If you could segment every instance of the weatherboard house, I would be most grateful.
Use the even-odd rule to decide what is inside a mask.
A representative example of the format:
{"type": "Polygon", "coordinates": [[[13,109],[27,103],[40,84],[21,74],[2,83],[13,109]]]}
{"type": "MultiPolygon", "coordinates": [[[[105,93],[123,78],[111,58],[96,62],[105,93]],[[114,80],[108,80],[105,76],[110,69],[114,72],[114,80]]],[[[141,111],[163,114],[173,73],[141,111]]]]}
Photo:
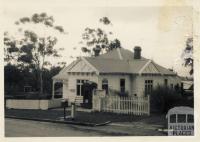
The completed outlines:
{"type": "Polygon", "coordinates": [[[165,68],[157,64],[153,61],[151,59],[147,59],[141,56],[141,47],[135,47],[133,53],[129,50],[122,48],[113,49],[113,50],[107,53],[98,56],[92,57],[81,57],[74,61],[70,64],[61,70],[58,74],[53,77],[53,96],[54,94],[54,87],[55,83],[59,82],[63,82],[63,98],[68,99],[69,102],[73,102],[78,99],[83,103],[88,103],[88,98],[92,98],[92,93],[87,92],[84,84],[89,82],[95,84],[95,87],[91,88],[94,89],[105,90],[107,96],[111,90],[122,92],[121,95],[136,96],[141,97],[146,95],[150,93],[152,89],[159,85],[161,86],[164,85],[173,88],[177,85],[181,86],[181,81],[177,74],[172,71],[165,68]]]}

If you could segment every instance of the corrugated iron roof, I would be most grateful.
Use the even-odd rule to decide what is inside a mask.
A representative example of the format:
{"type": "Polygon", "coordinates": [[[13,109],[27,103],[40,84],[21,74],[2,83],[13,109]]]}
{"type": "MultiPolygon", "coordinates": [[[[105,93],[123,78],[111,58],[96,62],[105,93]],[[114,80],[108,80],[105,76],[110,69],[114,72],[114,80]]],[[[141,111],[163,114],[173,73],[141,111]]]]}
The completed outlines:
{"type": "MultiPolygon", "coordinates": [[[[150,60],[143,57],[140,58],[142,59],[134,59],[133,52],[132,52],[129,50],[122,48],[118,49],[114,49],[114,50],[107,53],[99,56],[97,57],[85,57],[86,60],[90,63],[96,68],[98,69],[100,73],[123,73],[138,74],[140,71],[150,60]],[[119,53],[120,51],[120,55],[119,53]]],[[[152,61],[151,60],[151,64],[148,65],[154,65],[155,67],[155,69],[153,70],[149,70],[149,72],[146,71],[148,71],[147,69],[142,72],[143,74],[148,73],[153,73],[157,74],[159,73],[165,75],[175,75],[175,73],[159,65],[152,61]]]]}
{"type": "Polygon", "coordinates": [[[127,61],[123,60],[111,59],[95,58],[87,57],[89,58],[85,58],[88,62],[94,66],[100,73],[130,73],[129,64],[128,66],[127,61]]]}
{"type": "MultiPolygon", "coordinates": [[[[133,52],[127,49],[121,48],[116,48],[118,49],[113,49],[113,50],[104,54],[100,55],[94,58],[100,59],[99,58],[103,59],[101,58],[106,59],[116,59],[121,60],[119,59],[124,60],[137,60],[139,59],[134,59],[133,52]]],[[[148,60],[143,57],[140,58],[143,60],[148,60]]]]}

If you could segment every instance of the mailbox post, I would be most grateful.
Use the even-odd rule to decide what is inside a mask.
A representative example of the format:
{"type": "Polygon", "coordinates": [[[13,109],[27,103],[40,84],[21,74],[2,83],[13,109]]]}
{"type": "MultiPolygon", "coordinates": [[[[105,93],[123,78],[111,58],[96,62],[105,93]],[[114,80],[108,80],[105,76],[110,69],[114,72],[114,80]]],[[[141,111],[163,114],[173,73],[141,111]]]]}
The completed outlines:
{"type": "Polygon", "coordinates": [[[76,108],[75,103],[71,103],[71,116],[72,120],[74,120],[76,113],[76,108]]]}
{"type": "Polygon", "coordinates": [[[66,108],[68,105],[68,101],[66,99],[62,99],[61,104],[61,105],[63,108],[64,121],[66,118],[66,108]]]}

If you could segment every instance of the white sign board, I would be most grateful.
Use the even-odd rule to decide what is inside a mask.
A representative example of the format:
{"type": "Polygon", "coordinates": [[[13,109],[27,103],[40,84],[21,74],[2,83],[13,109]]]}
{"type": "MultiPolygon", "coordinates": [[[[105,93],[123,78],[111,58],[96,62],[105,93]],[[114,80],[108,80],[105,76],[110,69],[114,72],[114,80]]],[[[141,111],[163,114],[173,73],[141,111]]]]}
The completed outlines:
{"type": "Polygon", "coordinates": [[[189,135],[193,136],[194,134],[194,112],[193,108],[187,107],[175,107],[171,109],[168,112],[166,117],[168,118],[168,135],[171,136],[178,136],[189,135]]]}

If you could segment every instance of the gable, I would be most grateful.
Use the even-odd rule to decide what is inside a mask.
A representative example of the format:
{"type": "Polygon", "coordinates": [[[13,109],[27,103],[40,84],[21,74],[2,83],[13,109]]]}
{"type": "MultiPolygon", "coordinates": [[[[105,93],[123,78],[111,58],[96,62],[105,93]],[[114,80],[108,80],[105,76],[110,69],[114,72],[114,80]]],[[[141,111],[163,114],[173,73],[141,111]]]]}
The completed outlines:
{"type": "Polygon", "coordinates": [[[150,60],[141,68],[142,69],[138,72],[141,74],[154,74],[169,75],[176,75],[176,73],[174,73],[174,72],[167,69],[155,63],[154,61],[150,60]]]}
{"type": "Polygon", "coordinates": [[[144,69],[141,73],[144,74],[160,74],[159,70],[153,65],[155,64],[149,63],[144,69]]]}
{"type": "Polygon", "coordinates": [[[88,63],[85,63],[87,62],[81,59],[78,61],[72,66],[68,69],[68,72],[95,72],[94,68],[91,67],[93,66],[89,66],[88,63]]]}

